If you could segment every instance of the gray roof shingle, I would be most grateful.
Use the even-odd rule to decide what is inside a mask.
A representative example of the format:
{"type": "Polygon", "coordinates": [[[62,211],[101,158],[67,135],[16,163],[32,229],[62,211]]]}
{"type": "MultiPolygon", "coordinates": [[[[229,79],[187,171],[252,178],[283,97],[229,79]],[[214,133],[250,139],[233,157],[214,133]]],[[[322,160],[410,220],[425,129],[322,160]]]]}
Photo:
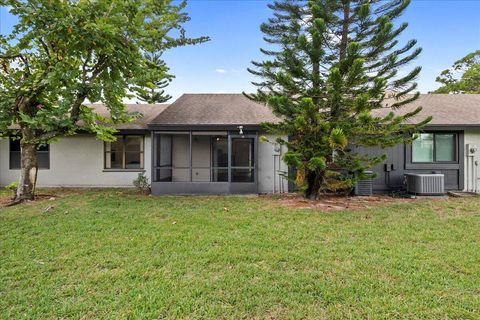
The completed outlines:
{"type": "MultiPolygon", "coordinates": [[[[143,114],[143,116],[129,123],[119,124],[115,125],[115,128],[119,130],[143,130],[148,128],[148,124],[152,122],[155,118],[169,106],[168,104],[126,104],[127,110],[129,112],[137,112],[143,114]]],[[[92,104],[87,106],[94,109],[99,114],[105,117],[110,117],[110,113],[108,109],[102,104],[92,104]]]]}
{"type": "Polygon", "coordinates": [[[264,122],[278,122],[279,120],[268,107],[263,104],[252,101],[242,94],[184,94],[161,113],[150,123],[154,125],[258,125],[264,122]]]}
{"type": "MultiPolygon", "coordinates": [[[[394,111],[395,114],[403,115],[414,110],[419,106],[424,107],[418,116],[408,121],[412,123],[422,120],[428,116],[432,116],[433,118],[429,125],[464,126],[480,126],[480,94],[421,94],[417,100],[394,111]]],[[[387,114],[393,110],[388,107],[376,110],[372,114],[383,116],[387,114]]],[[[391,100],[386,100],[386,106],[390,105],[395,101],[391,100]]]]}

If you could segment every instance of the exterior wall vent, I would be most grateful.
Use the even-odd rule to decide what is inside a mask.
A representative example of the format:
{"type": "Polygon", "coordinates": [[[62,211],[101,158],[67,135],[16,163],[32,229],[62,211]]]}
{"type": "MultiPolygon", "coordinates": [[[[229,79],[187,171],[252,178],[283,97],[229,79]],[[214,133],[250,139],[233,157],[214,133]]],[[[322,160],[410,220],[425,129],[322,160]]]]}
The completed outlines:
{"type": "Polygon", "coordinates": [[[418,195],[442,195],[445,193],[444,182],[444,174],[415,174],[409,173],[405,175],[406,188],[408,193],[418,195]]]}
{"type": "MultiPolygon", "coordinates": [[[[372,178],[367,178],[369,179],[360,180],[356,183],[354,192],[356,196],[371,196],[373,193],[373,182],[372,178]]],[[[364,172],[367,174],[373,174],[373,172],[369,171],[364,172]]]]}

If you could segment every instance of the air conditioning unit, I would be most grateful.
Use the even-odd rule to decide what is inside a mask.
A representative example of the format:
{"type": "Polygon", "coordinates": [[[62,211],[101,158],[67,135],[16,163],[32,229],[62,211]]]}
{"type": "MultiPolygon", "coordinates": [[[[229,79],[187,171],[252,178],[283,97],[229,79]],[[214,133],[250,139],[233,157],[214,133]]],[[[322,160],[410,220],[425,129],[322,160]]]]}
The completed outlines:
{"type": "Polygon", "coordinates": [[[418,195],[441,195],[445,194],[444,181],[444,174],[422,174],[406,173],[405,176],[406,188],[408,193],[418,195]]]}
{"type": "MultiPolygon", "coordinates": [[[[354,192],[356,196],[371,196],[373,193],[373,182],[371,178],[366,179],[357,181],[356,185],[355,186],[354,192]]],[[[366,174],[373,174],[373,172],[369,171],[365,171],[366,174]]]]}

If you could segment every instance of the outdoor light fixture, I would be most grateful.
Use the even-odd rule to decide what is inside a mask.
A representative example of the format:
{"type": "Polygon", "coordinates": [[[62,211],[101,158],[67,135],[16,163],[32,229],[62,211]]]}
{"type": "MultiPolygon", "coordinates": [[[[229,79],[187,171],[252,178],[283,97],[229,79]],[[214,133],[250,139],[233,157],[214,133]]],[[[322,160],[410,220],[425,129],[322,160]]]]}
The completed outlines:
{"type": "Polygon", "coordinates": [[[240,136],[241,135],[243,135],[243,126],[238,126],[240,136]]]}

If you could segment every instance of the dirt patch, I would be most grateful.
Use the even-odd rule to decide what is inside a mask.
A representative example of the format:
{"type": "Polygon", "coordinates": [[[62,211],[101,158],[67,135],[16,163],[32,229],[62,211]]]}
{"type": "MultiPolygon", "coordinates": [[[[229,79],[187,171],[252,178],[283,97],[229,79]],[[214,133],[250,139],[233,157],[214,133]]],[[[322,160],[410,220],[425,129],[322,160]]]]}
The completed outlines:
{"type": "Polygon", "coordinates": [[[393,197],[386,195],[362,196],[342,196],[332,195],[324,196],[320,199],[315,201],[307,200],[296,194],[287,194],[287,195],[271,197],[273,199],[282,206],[304,209],[312,209],[326,211],[340,211],[349,209],[352,210],[359,210],[371,208],[379,205],[393,203],[410,203],[425,200],[423,199],[403,198],[397,197],[393,197]]]}
{"type": "MultiPolygon", "coordinates": [[[[28,203],[40,202],[56,200],[59,196],[57,195],[41,194],[39,194],[35,196],[35,200],[33,201],[28,201],[28,203]]],[[[0,196],[0,208],[2,207],[6,207],[12,204],[12,198],[8,196],[2,196],[4,195],[0,196]]]]}

